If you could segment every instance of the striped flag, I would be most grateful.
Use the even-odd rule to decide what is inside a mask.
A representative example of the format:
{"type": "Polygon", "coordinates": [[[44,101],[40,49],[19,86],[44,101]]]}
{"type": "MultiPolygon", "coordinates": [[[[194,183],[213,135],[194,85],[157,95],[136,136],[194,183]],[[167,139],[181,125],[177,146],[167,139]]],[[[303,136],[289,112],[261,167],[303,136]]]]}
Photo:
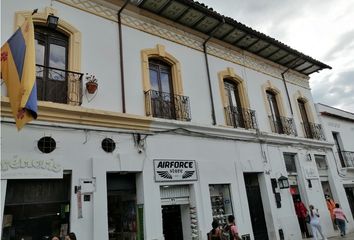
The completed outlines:
{"type": "Polygon", "coordinates": [[[8,40],[1,48],[1,78],[4,79],[7,89],[8,96],[10,100],[11,109],[16,122],[17,129],[21,130],[26,123],[37,118],[37,95],[36,78],[35,55],[34,29],[32,17],[28,17],[24,23],[8,40]]]}

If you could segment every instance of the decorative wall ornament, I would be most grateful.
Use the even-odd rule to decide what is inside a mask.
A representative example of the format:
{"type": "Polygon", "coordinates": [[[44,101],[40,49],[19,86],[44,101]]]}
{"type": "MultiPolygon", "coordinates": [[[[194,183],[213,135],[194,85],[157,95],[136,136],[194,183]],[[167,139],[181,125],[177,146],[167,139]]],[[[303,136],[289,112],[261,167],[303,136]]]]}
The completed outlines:
{"type": "MultiPolygon", "coordinates": [[[[122,15],[122,23],[128,26],[165,39],[171,41],[178,43],[199,51],[203,51],[202,45],[205,39],[199,37],[184,31],[178,28],[132,12],[125,11],[122,15]]],[[[207,50],[209,54],[214,56],[254,70],[271,76],[281,80],[281,73],[285,71],[287,68],[275,64],[247,52],[243,53],[242,49],[238,51],[232,47],[228,48],[218,44],[213,43],[208,45],[207,50]]],[[[119,7],[116,9],[106,6],[94,1],[80,0],[57,0],[57,1],[104,18],[117,22],[117,12],[119,7]]],[[[310,89],[308,76],[290,70],[284,75],[287,82],[309,89],[310,89]]]]}

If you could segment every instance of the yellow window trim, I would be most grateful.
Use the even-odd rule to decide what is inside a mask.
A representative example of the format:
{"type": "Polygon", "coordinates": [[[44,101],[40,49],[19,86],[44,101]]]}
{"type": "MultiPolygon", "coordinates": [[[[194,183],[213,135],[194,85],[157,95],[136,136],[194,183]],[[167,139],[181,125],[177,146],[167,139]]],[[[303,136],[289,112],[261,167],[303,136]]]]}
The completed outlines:
{"type": "Polygon", "coordinates": [[[226,107],[228,106],[228,100],[226,96],[224,82],[225,78],[226,79],[233,81],[238,87],[238,92],[240,99],[242,108],[250,108],[250,106],[247,94],[245,81],[240,77],[236,75],[233,68],[228,67],[227,69],[222,71],[218,72],[219,84],[220,92],[222,100],[223,106],[226,107]]]}
{"type": "MultiPolygon", "coordinates": [[[[141,55],[143,82],[143,88],[144,92],[151,90],[151,86],[149,74],[149,58],[157,58],[161,60],[166,62],[171,65],[171,73],[173,89],[173,93],[176,95],[183,95],[183,89],[181,75],[181,67],[179,61],[169,53],[165,51],[165,46],[157,44],[155,48],[141,50],[141,55]]],[[[152,112],[152,109],[146,109],[151,107],[151,105],[145,103],[146,112],[152,112]]]]}
{"type": "Polygon", "coordinates": [[[262,85],[262,91],[265,107],[268,116],[271,116],[271,112],[267,97],[266,91],[270,91],[274,93],[276,97],[277,104],[279,109],[278,109],[281,116],[285,117],[287,116],[284,107],[282,94],[280,90],[268,80],[265,84],[262,85]]]}
{"type": "Polygon", "coordinates": [[[225,84],[224,83],[225,79],[230,80],[236,84],[241,103],[241,107],[244,108],[248,109],[251,107],[250,106],[246,89],[246,84],[244,80],[239,76],[235,73],[234,69],[230,67],[229,67],[224,70],[219,72],[218,73],[219,85],[220,93],[224,110],[224,116],[226,125],[228,124],[227,122],[228,116],[225,108],[229,106],[229,102],[226,96],[225,88],[225,84]]]}
{"type": "MultiPolygon", "coordinates": [[[[68,70],[70,71],[81,72],[81,32],[77,29],[64,20],[60,18],[59,19],[58,25],[57,29],[62,32],[69,36],[69,46],[68,50],[69,54],[68,59],[68,70]]],[[[53,14],[58,16],[56,9],[50,7],[46,7],[43,11],[37,13],[32,16],[34,24],[38,24],[45,25],[49,14],[53,14]]],[[[33,11],[20,11],[15,13],[15,29],[21,26],[25,20],[25,18],[31,15],[33,11]]],[[[79,89],[81,83],[79,81],[74,85],[68,84],[69,90],[68,88],[69,98],[78,104],[80,96],[75,91],[75,89],[79,89]]]]}
{"type": "Polygon", "coordinates": [[[311,106],[310,101],[304,96],[300,90],[298,90],[293,96],[294,99],[296,104],[296,109],[295,107],[298,117],[299,115],[300,122],[302,122],[301,114],[298,103],[298,100],[300,100],[304,102],[305,106],[306,113],[308,118],[310,122],[315,123],[313,114],[313,110],[311,106]]]}
{"type": "Polygon", "coordinates": [[[165,51],[165,46],[158,44],[157,43],[156,48],[146,49],[141,50],[142,71],[143,77],[143,82],[144,92],[150,90],[151,86],[149,76],[149,58],[157,58],[161,60],[166,62],[171,65],[171,74],[174,94],[179,95],[183,95],[183,89],[181,75],[181,69],[179,61],[174,57],[172,55],[165,51]]]}

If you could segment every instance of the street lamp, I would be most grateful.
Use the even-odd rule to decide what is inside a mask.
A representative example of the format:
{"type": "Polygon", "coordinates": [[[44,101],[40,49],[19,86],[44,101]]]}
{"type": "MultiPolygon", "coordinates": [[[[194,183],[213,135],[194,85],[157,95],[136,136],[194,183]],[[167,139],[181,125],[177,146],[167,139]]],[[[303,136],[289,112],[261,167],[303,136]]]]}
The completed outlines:
{"type": "Polygon", "coordinates": [[[47,26],[50,28],[55,30],[57,27],[59,19],[59,17],[58,17],[53,14],[49,14],[47,18],[47,26]]]}
{"type": "Polygon", "coordinates": [[[279,177],[278,180],[279,188],[282,189],[289,188],[289,182],[287,177],[283,176],[279,177]]]}

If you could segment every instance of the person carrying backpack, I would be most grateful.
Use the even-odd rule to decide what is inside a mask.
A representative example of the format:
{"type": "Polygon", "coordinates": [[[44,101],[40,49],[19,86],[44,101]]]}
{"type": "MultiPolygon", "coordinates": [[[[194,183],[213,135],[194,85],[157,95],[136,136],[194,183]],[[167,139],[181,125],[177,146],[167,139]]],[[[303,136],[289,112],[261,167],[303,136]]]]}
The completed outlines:
{"type": "Polygon", "coordinates": [[[220,229],[218,220],[214,219],[212,223],[212,230],[209,232],[208,236],[208,240],[222,240],[222,230],[220,229]]]}
{"type": "Polygon", "coordinates": [[[228,218],[228,225],[224,228],[223,235],[223,240],[241,240],[241,239],[238,233],[238,230],[235,223],[235,217],[233,215],[229,215],[228,218]]]}

